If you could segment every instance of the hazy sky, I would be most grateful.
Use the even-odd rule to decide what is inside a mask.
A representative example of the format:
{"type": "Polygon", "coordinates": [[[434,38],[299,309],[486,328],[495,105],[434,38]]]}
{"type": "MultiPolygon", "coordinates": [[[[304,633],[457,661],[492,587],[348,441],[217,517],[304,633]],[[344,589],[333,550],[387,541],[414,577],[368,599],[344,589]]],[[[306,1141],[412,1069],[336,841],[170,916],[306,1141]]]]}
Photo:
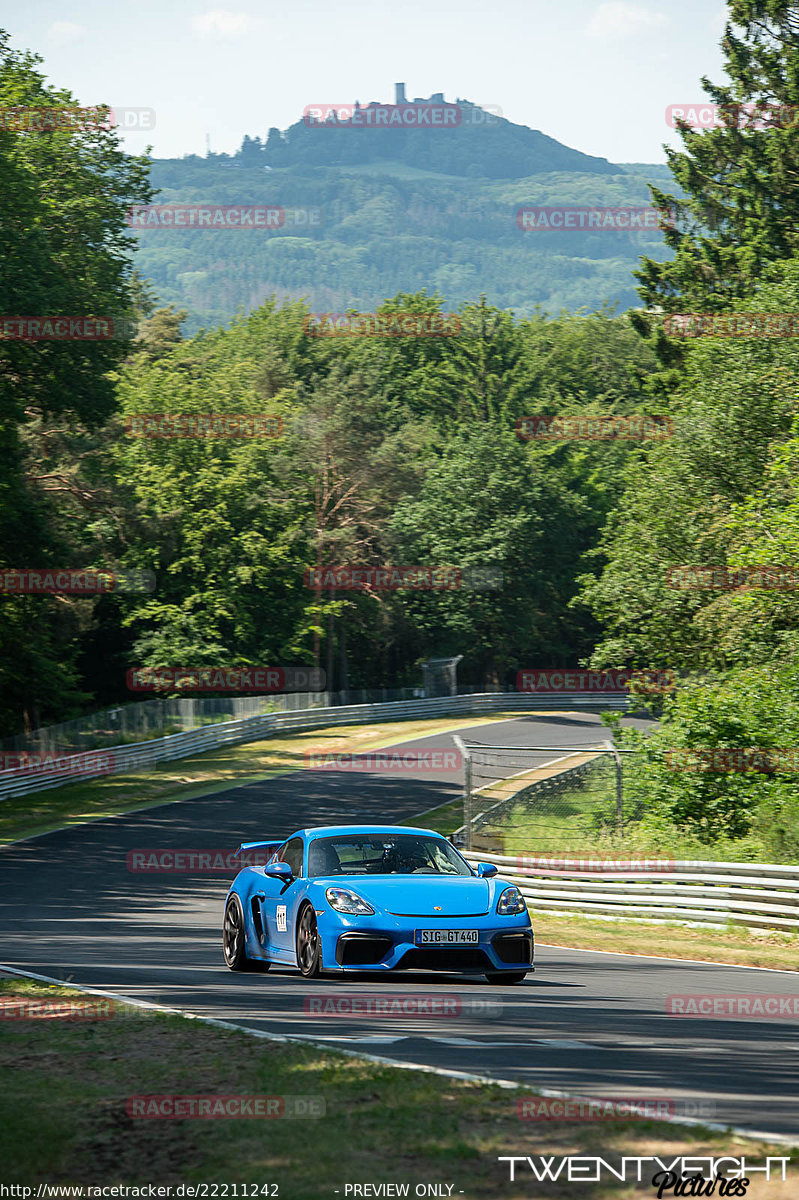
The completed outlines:
{"type": "Polygon", "coordinates": [[[135,153],[150,143],[157,158],[204,152],[208,133],[213,151],[235,152],[244,134],[265,135],[271,125],[284,129],[300,117],[305,104],[392,101],[395,81],[405,81],[409,97],[438,93],[499,107],[506,118],[536,128],[571,147],[618,162],[664,162],[663,142],[677,143],[665,120],[666,105],[703,100],[700,76],[722,79],[720,48],[726,8],[716,0],[495,0],[493,4],[456,0],[293,0],[293,4],[248,0],[210,1],[169,0],[114,4],[104,0],[31,0],[14,8],[13,20],[1,19],[16,48],[39,52],[51,82],[70,88],[81,103],[154,108],[156,116],[152,132],[126,136],[126,148],[135,153]]]}

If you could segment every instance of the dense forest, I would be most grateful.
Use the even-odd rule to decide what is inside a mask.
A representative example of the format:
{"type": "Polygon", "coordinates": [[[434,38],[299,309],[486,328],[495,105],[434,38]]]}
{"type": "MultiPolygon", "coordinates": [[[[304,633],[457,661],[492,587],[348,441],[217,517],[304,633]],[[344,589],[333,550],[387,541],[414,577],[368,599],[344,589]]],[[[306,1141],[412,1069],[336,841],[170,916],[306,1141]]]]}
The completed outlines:
{"type": "MultiPolygon", "coordinates": [[[[285,220],[278,229],[204,232],[185,228],[137,228],[137,267],[157,291],[160,301],[187,310],[186,333],[216,326],[270,298],[305,298],[311,310],[374,309],[389,295],[422,290],[440,295],[444,307],[451,310],[484,294],[489,302],[520,317],[616,307],[621,310],[639,303],[632,274],[641,253],[658,260],[670,254],[658,230],[534,232],[518,228],[516,212],[526,205],[573,205],[648,206],[648,183],[671,184],[668,167],[610,166],[596,171],[592,160],[537,134],[545,145],[526,152],[523,178],[517,177],[507,148],[495,167],[494,150],[485,160],[459,155],[449,164],[440,161],[442,145],[459,131],[428,133],[428,146],[410,146],[406,161],[387,158],[386,153],[399,154],[403,130],[384,133],[307,129],[301,124],[297,159],[269,169],[267,150],[246,137],[238,154],[153,161],[150,175],[160,204],[273,204],[285,210],[285,220]],[[349,139],[362,157],[341,163],[326,162],[349,139]],[[546,151],[549,142],[563,152],[563,161],[546,151]],[[320,162],[311,166],[306,159],[315,146],[320,162]]],[[[489,127],[476,145],[482,155],[503,132],[489,127]]]]}
{"type": "MultiPolygon", "coordinates": [[[[637,271],[639,302],[630,312],[512,313],[490,301],[476,261],[472,297],[459,305],[464,332],[454,337],[315,337],[307,328],[308,303],[276,294],[222,326],[186,336],[184,312],[163,303],[125,218],[130,207],[154,201],[148,161],[123,154],[113,130],[0,131],[0,229],[3,313],[124,314],[138,321],[137,337],[96,342],[2,340],[0,347],[0,556],[5,567],[122,567],[153,572],[155,590],[94,597],[5,595],[0,606],[0,732],[6,734],[125,699],[128,668],[327,663],[333,688],[416,684],[428,655],[463,654],[459,678],[474,685],[510,684],[520,667],[573,664],[674,670],[680,682],[651,745],[646,789],[674,818],[741,836],[764,804],[779,827],[798,826],[796,792],[789,775],[677,778],[663,766],[662,746],[795,746],[799,728],[799,600],[795,589],[751,585],[675,587],[668,568],[689,564],[796,567],[799,550],[798,345],[792,337],[681,338],[666,332],[670,312],[799,312],[797,134],[766,122],[763,128],[682,129],[683,149],[668,154],[675,189],[656,179],[652,202],[681,216],[663,235],[669,253],[644,256],[637,271]],[[495,571],[502,585],[480,590],[317,591],[306,586],[306,571],[328,563],[441,565],[495,571]],[[642,440],[520,440],[515,422],[527,415],[593,415],[668,414],[672,436],[642,440]],[[147,414],[270,414],[283,419],[280,437],[131,437],[131,421],[147,414]]],[[[728,83],[703,85],[716,103],[799,102],[799,37],[790,6],[770,0],[733,0],[725,42],[728,83]]],[[[34,57],[16,52],[0,41],[0,104],[51,106],[71,99],[45,82],[34,57]]],[[[433,314],[451,303],[441,290],[419,287],[411,269],[380,312],[433,314]]],[[[218,253],[213,233],[197,232],[188,264],[218,253]]],[[[390,204],[383,211],[385,252],[395,225],[390,204]]]]}

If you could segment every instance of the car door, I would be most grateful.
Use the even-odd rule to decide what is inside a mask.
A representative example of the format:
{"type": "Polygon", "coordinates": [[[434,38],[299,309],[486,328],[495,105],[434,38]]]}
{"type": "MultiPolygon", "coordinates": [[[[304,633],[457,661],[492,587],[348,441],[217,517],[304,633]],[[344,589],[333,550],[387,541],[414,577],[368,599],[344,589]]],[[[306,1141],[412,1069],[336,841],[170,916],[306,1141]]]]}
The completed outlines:
{"type": "Polygon", "coordinates": [[[275,912],[279,897],[284,885],[281,880],[264,874],[255,886],[250,899],[252,914],[252,926],[259,950],[269,958],[278,957],[275,952],[275,912]]]}
{"type": "Polygon", "coordinates": [[[294,930],[297,903],[300,897],[303,872],[303,841],[301,837],[293,837],[281,846],[276,856],[277,861],[288,863],[293,871],[291,881],[287,884],[275,879],[266,881],[274,885],[266,890],[261,902],[265,934],[265,953],[272,954],[280,961],[294,961],[294,930]]]}

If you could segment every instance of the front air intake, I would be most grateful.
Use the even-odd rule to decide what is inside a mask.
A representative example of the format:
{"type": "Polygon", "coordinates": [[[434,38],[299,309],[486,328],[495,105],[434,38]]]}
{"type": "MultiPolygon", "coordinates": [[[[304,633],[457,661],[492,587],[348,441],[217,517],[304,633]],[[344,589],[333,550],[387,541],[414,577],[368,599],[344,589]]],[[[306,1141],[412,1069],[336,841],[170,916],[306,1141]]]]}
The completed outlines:
{"type": "Polygon", "coordinates": [[[409,969],[439,971],[474,971],[483,973],[491,968],[492,964],[483,950],[476,948],[457,947],[449,948],[437,947],[429,949],[411,949],[406,953],[398,964],[398,969],[409,969]]]}
{"type": "Polygon", "coordinates": [[[385,936],[365,934],[343,934],[338,940],[336,952],[336,961],[342,966],[364,966],[375,965],[381,962],[391,951],[393,944],[390,938],[385,936]]]}
{"type": "Polygon", "coordinates": [[[533,942],[531,933],[525,930],[524,932],[504,933],[496,935],[492,940],[492,945],[499,958],[506,964],[531,965],[533,958],[533,942]]]}

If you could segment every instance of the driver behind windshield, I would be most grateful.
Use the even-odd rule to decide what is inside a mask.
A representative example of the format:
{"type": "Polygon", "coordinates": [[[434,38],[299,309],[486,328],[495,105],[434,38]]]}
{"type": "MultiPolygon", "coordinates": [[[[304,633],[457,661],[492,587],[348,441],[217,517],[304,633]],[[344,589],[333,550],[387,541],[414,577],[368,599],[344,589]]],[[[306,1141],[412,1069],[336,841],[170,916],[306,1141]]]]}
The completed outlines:
{"type": "Polygon", "coordinates": [[[425,853],[424,846],[417,841],[408,840],[383,850],[382,869],[383,873],[393,873],[408,874],[425,869],[436,870],[431,861],[429,855],[425,853]]]}
{"type": "Polygon", "coordinates": [[[419,873],[461,875],[471,874],[470,869],[446,841],[438,838],[400,835],[394,838],[383,836],[371,838],[336,837],[315,839],[311,844],[309,858],[309,876],[367,874],[410,874],[419,873]]]}

